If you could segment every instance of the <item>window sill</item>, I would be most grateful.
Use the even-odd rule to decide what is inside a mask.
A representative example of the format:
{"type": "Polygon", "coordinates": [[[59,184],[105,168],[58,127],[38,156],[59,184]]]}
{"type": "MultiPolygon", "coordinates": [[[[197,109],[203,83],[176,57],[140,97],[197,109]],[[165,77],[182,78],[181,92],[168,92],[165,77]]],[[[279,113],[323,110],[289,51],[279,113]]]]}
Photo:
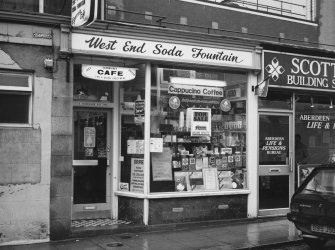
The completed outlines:
{"type": "Polygon", "coordinates": [[[10,123],[0,123],[0,127],[4,127],[19,128],[31,128],[34,127],[30,124],[26,124],[10,123]]]}
{"type": "Polygon", "coordinates": [[[121,196],[137,198],[146,199],[160,199],[169,198],[190,197],[195,197],[214,196],[235,195],[247,194],[251,194],[250,190],[246,189],[235,189],[235,190],[213,191],[191,192],[175,192],[157,193],[153,193],[146,195],[139,193],[123,191],[115,191],[115,195],[117,196],[121,196]]]}

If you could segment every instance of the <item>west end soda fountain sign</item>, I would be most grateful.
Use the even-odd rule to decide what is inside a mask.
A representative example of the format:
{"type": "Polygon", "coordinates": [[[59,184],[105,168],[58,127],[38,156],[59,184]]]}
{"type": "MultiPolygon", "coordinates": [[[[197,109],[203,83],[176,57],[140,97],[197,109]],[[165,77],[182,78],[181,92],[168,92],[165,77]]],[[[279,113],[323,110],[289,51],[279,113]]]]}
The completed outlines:
{"type": "Polygon", "coordinates": [[[87,54],[95,54],[134,58],[143,58],[155,60],[163,60],[175,62],[181,62],[223,66],[250,69],[254,68],[254,54],[252,51],[234,50],[223,48],[216,48],[197,46],[179,44],[131,39],[109,36],[100,36],[76,33],[72,33],[72,40],[71,48],[73,52],[84,52],[87,54]]]}
{"type": "Polygon", "coordinates": [[[265,51],[264,54],[263,72],[265,78],[269,76],[269,86],[278,86],[298,89],[331,90],[335,91],[335,60],[327,58],[314,57],[295,54],[290,54],[275,52],[271,52],[265,51]]]}

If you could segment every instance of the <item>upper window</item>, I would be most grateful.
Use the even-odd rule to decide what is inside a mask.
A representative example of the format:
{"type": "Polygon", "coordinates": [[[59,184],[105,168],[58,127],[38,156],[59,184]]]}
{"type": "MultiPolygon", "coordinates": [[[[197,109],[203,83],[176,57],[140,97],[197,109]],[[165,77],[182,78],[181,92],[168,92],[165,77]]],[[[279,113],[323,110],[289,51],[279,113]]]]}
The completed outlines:
{"type": "Polygon", "coordinates": [[[0,10],[8,10],[17,11],[34,12],[38,12],[39,10],[39,0],[14,0],[16,1],[10,0],[0,0],[0,10]]]}
{"type": "Polygon", "coordinates": [[[0,73],[0,124],[30,124],[31,104],[31,100],[32,84],[30,75],[16,74],[4,73],[0,73]]]}

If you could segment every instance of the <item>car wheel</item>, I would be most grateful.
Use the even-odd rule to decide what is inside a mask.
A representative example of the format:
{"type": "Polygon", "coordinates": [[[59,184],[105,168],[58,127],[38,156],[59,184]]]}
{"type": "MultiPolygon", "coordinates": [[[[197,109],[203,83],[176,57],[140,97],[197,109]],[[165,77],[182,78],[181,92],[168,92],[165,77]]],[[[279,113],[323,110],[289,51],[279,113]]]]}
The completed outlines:
{"type": "Polygon", "coordinates": [[[304,242],[309,245],[312,249],[322,249],[325,244],[327,241],[328,240],[317,238],[315,238],[303,237],[304,242]]]}

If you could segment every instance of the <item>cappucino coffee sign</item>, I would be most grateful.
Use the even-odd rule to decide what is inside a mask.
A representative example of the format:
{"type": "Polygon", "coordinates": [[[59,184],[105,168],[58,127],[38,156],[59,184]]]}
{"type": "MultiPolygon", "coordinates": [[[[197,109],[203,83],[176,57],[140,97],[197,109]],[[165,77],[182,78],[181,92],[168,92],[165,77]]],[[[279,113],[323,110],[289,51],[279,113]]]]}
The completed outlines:
{"type": "Polygon", "coordinates": [[[74,52],[83,52],[91,54],[97,54],[121,57],[143,58],[155,60],[163,60],[175,62],[185,62],[201,64],[224,66],[240,68],[255,68],[254,63],[254,55],[253,51],[239,50],[234,50],[221,47],[214,48],[210,47],[196,46],[155,41],[150,41],[127,38],[123,38],[115,36],[101,36],[76,33],[72,33],[71,43],[71,50],[74,52]]]}

